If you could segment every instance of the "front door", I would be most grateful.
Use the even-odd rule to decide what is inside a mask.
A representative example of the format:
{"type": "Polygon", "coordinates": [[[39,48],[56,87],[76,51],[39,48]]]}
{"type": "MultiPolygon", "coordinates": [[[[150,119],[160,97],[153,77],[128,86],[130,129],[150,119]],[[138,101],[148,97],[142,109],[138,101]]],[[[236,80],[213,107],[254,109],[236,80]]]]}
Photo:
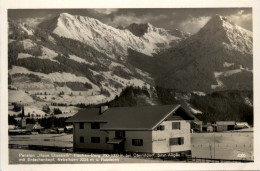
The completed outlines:
{"type": "Polygon", "coordinates": [[[125,153],[124,152],[124,142],[119,143],[121,144],[114,144],[114,153],[119,154],[125,153]]]}

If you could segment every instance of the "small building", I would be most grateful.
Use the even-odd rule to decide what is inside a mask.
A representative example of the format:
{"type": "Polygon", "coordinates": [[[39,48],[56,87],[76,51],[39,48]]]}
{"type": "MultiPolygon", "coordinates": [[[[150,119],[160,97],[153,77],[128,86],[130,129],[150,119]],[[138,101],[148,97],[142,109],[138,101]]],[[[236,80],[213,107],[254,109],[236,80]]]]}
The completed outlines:
{"type": "Polygon", "coordinates": [[[236,122],[235,125],[235,129],[239,129],[250,128],[250,127],[247,122],[236,122]]]}
{"type": "Polygon", "coordinates": [[[97,151],[104,152],[104,151],[116,153],[154,153],[158,154],[165,153],[179,153],[181,154],[186,153],[191,154],[190,122],[195,117],[180,106],[182,105],[166,105],[164,106],[149,106],[127,107],[120,107],[110,108],[102,106],[101,108],[91,108],[82,110],[72,117],[67,120],[68,123],[73,123],[73,143],[74,149],[78,150],[97,151]]]}
{"type": "Polygon", "coordinates": [[[26,127],[26,131],[29,132],[34,132],[41,133],[41,131],[42,131],[44,127],[41,127],[40,124],[36,123],[34,124],[27,124],[26,127]]]}
{"type": "Polygon", "coordinates": [[[216,124],[216,131],[219,132],[233,130],[235,129],[235,121],[217,121],[216,124]]]}
{"type": "Polygon", "coordinates": [[[14,125],[8,125],[8,130],[12,130],[16,129],[16,126],[14,125]]]}
{"type": "Polygon", "coordinates": [[[64,128],[56,128],[57,134],[65,133],[64,132],[64,128]]]}
{"type": "Polygon", "coordinates": [[[202,132],[202,125],[203,125],[202,121],[196,120],[196,119],[193,121],[191,121],[190,125],[191,123],[191,128],[192,132],[202,132]]]}
{"type": "Polygon", "coordinates": [[[64,127],[64,132],[67,133],[72,134],[73,132],[73,125],[68,125],[64,127]]]}

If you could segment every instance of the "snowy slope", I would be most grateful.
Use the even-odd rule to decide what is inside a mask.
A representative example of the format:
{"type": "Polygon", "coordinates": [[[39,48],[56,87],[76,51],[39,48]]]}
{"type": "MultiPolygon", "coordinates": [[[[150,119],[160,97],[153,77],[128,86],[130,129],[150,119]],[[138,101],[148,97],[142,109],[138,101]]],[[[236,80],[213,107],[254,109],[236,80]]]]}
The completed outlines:
{"type": "Polygon", "coordinates": [[[168,47],[172,41],[181,39],[181,37],[173,36],[170,32],[166,30],[161,28],[157,28],[148,23],[148,28],[147,32],[141,37],[136,36],[128,30],[120,30],[102,23],[96,19],[83,16],[73,15],[67,13],[63,13],[51,21],[47,21],[39,25],[39,27],[47,29],[53,29],[52,31],[58,35],[80,41],[89,45],[112,58],[118,58],[124,61],[127,54],[127,49],[130,48],[134,50],[151,56],[155,53],[162,48],[168,47]],[[56,27],[50,27],[50,25],[54,26],[56,27]]]}

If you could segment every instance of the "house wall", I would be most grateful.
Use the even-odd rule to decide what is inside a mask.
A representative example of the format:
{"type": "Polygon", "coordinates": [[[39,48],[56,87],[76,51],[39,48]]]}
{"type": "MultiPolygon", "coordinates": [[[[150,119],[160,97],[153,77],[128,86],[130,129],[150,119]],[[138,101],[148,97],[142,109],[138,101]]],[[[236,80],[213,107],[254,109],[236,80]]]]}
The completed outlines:
{"type": "MultiPolygon", "coordinates": [[[[89,123],[84,123],[84,129],[79,129],[79,123],[74,123],[73,136],[73,142],[74,148],[81,149],[105,150],[111,151],[115,150],[113,148],[113,144],[107,144],[106,141],[106,137],[109,137],[109,141],[115,138],[115,131],[105,131],[98,129],[91,129],[91,124],[89,123]],[[100,137],[100,143],[91,143],[91,137],[100,137]],[[83,136],[84,138],[84,143],[80,143],[80,137],[83,136]]],[[[125,151],[128,152],[144,152],[151,153],[152,151],[152,141],[151,143],[152,135],[152,131],[125,131],[125,139],[124,143],[125,151]],[[142,139],[143,141],[143,146],[133,146],[132,143],[132,139],[142,139]]],[[[101,128],[104,123],[100,123],[101,128]]]]}
{"type": "MultiPolygon", "coordinates": [[[[152,131],[125,131],[125,140],[124,142],[125,152],[131,152],[148,153],[152,153],[152,131]],[[132,143],[132,139],[142,139],[143,141],[143,146],[133,146],[132,143]]],[[[114,137],[115,139],[115,131],[109,131],[109,138],[111,141],[114,137]]]]}
{"type": "MultiPolygon", "coordinates": [[[[173,152],[186,151],[191,150],[190,133],[190,125],[189,121],[181,120],[177,121],[164,121],[161,125],[165,125],[165,130],[161,131],[125,131],[125,136],[124,147],[126,152],[147,153],[166,153],[173,152]],[[178,145],[170,146],[169,139],[176,137],[184,137],[184,144],[178,145]],[[132,146],[132,139],[143,139],[143,146],[132,146]],[[172,122],[180,122],[180,130],[172,130],[172,122]]],[[[81,149],[104,150],[113,151],[113,144],[106,144],[106,137],[109,137],[109,141],[115,138],[115,131],[105,131],[98,129],[91,129],[91,123],[84,123],[84,129],[79,129],[79,123],[74,123],[73,135],[73,142],[74,148],[81,149]],[[91,137],[100,137],[100,143],[91,143],[91,137]],[[80,136],[84,136],[84,143],[80,143],[80,136]]],[[[100,123],[100,128],[104,123],[100,123]]]]}
{"type": "Polygon", "coordinates": [[[235,126],[236,125],[217,125],[217,132],[226,131],[230,130],[234,130],[235,126]]]}
{"type": "Polygon", "coordinates": [[[164,153],[175,152],[186,151],[191,150],[190,128],[190,124],[189,121],[183,120],[178,120],[174,121],[165,121],[160,125],[164,125],[165,129],[163,130],[157,130],[152,131],[152,152],[155,153],[164,153]],[[176,138],[178,137],[183,137],[184,139],[184,144],[180,145],[170,145],[170,138],[176,138]],[[173,131],[172,127],[172,122],[180,122],[180,129],[178,130],[174,129],[173,131]]]}
{"type": "Polygon", "coordinates": [[[217,132],[225,131],[229,130],[227,128],[227,125],[217,125],[217,132]]]}
{"type": "MultiPolygon", "coordinates": [[[[79,123],[74,123],[74,127],[73,132],[74,130],[73,137],[73,142],[74,148],[83,149],[102,150],[107,150],[112,151],[113,149],[113,145],[109,144],[106,143],[106,137],[109,137],[109,132],[105,131],[100,131],[100,129],[91,129],[91,123],[84,123],[84,129],[79,129],[79,123]],[[100,143],[91,143],[91,137],[100,137],[100,143]],[[80,141],[80,137],[83,136],[84,138],[84,143],[81,143],[80,141]]],[[[104,123],[100,123],[100,126],[101,128],[104,123]]]]}

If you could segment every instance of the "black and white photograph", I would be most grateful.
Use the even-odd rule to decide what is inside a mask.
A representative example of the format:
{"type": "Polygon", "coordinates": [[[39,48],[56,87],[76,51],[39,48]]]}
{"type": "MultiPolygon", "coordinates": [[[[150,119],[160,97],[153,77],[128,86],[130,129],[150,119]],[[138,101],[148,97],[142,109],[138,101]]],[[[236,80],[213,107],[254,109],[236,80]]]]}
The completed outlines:
{"type": "Polygon", "coordinates": [[[254,109],[255,89],[254,82],[255,66],[253,60],[254,30],[253,7],[239,6],[235,7],[197,7],[173,8],[105,8],[40,8],[21,9],[11,8],[7,9],[6,25],[7,29],[7,56],[0,56],[7,59],[6,73],[8,92],[8,111],[1,111],[1,115],[8,115],[6,126],[8,130],[6,142],[8,149],[6,154],[8,165],[12,166],[27,165],[53,165],[58,164],[62,167],[67,164],[172,164],[176,163],[187,164],[209,163],[242,164],[254,164],[256,155],[254,137],[256,113],[254,109]]]}

